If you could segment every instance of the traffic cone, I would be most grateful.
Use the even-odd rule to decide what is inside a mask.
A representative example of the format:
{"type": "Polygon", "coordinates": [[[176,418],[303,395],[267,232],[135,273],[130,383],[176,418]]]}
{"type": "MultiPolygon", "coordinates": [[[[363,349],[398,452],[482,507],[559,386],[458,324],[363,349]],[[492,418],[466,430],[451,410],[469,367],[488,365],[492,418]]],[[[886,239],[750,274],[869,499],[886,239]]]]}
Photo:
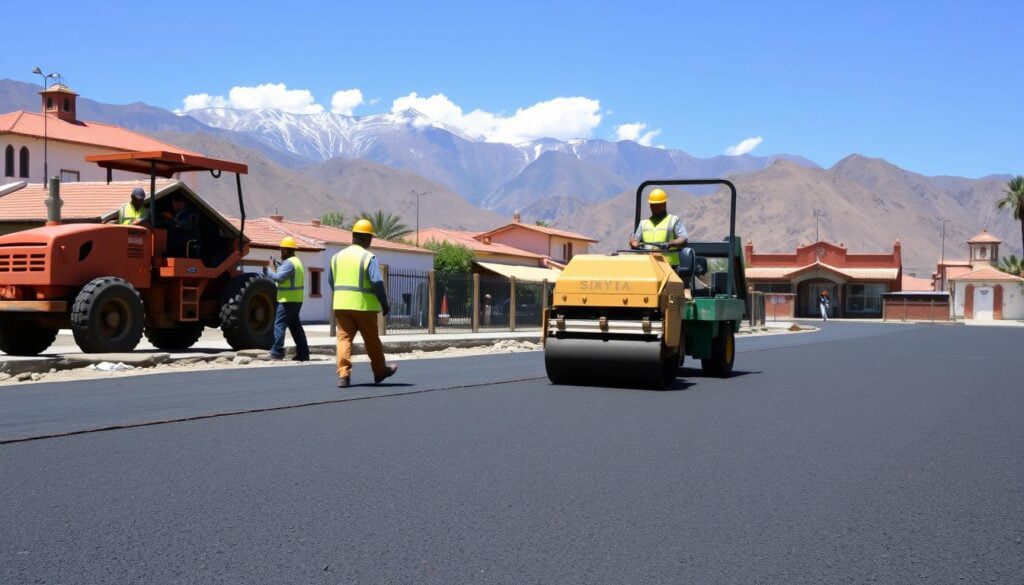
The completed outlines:
{"type": "Polygon", "coordinates": [[[450,317],[448,313],[448,308],[446,295],[443,295],[439,317],[439,321],[443,324],[447,324],[450,317]]]}

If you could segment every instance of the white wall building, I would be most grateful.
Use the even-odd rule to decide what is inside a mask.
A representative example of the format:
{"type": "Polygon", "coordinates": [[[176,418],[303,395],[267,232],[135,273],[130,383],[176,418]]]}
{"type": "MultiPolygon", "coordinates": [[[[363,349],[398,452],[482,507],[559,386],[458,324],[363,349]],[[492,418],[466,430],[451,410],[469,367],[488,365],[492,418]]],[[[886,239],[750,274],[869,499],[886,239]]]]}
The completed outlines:
{"type": "Polygon", "coordinates": [[[1006,320],[1024,320],[1024,279],[998,270],[1000,240],[986,231],[968,240],[969,256],[969,266],[961,269],[966,271],[947,277],[952,289],[952,310],[954,317],[979,321],[1006,320]]]}

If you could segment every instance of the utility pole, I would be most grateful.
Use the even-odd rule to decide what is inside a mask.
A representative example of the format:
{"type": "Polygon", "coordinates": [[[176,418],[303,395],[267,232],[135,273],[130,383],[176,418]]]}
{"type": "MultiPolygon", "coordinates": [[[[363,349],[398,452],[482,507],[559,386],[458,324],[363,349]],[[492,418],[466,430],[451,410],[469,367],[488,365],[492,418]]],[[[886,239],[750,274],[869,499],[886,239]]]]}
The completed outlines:
{"type": "Polygon", "coordinates": [[[819,231],[819,218],[823,216],[824,212],[820,209],[813,209],[813,213],[815,220],[815,243],[820,242],[819,231]]]}
{"type": "Polygon", "coordinates": [[[946,223],[948,223],[952,220],[944,219],[942,221],[941,251],[940,254],[940,265],[944,263],[944,253],[945,235],[945,231],[946,223]]]}
{"type": "Polygon", "coordinates": [[[411,189],[411,193],[416,196],[416,240],[415,244],[418,249],[419,245],[419,237],[420,227],[419,216],[420,218],[419,209],[419,201],[420,197],[433,193],[429,191],[419,192],[411,189]]]}
{"type": "MultiPolygon", "coordinates": [[[[43,108],[44,126],[44,168],[43,183],[46,184],[48,179],[48,129],[47,121],[49,116],[45,101],[43,108]]],[[[48,79],[60,79],[60,74],[55,72],[46,74],[39,67],[35,67],[32,73],[42,76],[44,83],[44,93],[48,88],[48,79]]]]}

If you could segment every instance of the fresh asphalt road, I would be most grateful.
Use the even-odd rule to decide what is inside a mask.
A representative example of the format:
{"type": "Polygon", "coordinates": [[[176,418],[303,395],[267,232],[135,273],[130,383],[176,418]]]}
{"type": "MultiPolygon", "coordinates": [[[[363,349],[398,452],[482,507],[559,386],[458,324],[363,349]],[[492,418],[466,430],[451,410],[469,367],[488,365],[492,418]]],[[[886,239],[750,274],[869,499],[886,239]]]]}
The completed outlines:
{"type": "Polygon", "coordinates": [[[1024,329],[831,323],[816,333],[740,340],[736,377],[719,381],[687,369],[672,392],[548,385],[539,353],[403,363],[396,385],[338,392],[329,366],[189,373],[58,384],[38,384],[0,390],[0,439],[79,433],[0,445],[0,583],[1024,583],[1024,394],[1020,356],[1024,329]]]}

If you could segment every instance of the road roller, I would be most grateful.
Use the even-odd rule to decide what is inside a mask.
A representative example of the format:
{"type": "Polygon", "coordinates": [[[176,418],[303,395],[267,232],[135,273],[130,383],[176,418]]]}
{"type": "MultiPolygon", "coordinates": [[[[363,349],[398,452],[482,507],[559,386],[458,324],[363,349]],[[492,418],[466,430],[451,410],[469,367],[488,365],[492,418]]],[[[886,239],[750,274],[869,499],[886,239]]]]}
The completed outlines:
{"type": "Polygon", "coordinates": [[[635,227],[641,222],[643,194],[650,188],[700,185],[727,186],[731,197],[728,235],[719,241],[689,242],[680,251],[679,267],[673,267],[665,257],[666,249],[650,246],[603,255],[576,255],[567,265],[554,287],[552,301],[542,320],[546,374],[553,383],[664,388],[671,388],[687,355],[700,360],[704,374],[723,377],[731,375],[735,356],[735,335],[746,315],[746,285],[740,239],[735,235],[736,191],[734,184],[724,179],[647,180],[636,189],[635,227]]]}

